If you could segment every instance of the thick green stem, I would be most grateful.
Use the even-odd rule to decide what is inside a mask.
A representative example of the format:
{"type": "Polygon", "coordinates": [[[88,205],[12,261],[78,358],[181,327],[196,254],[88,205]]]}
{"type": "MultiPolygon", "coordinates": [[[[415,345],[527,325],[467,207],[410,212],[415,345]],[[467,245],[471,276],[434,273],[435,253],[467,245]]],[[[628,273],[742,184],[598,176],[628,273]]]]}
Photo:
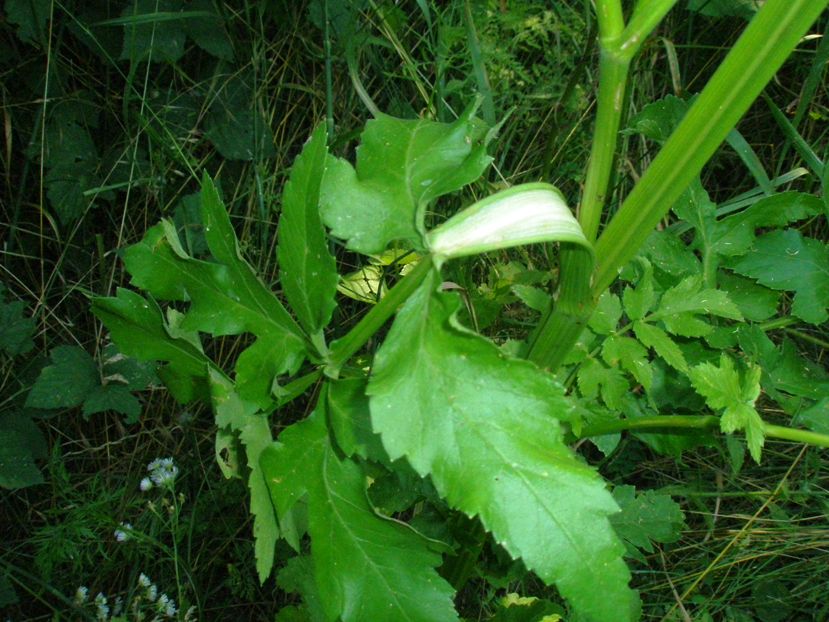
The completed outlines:
{"type": "Polygon", "coordinates": [[[599,295],[614,281],[620,269],[635,255],[650,233],[692,181],[796,46],[803,35],[827,5],[828,0],[768,0],[756,15],[677,128],[598,240],[596,250],[598,263],[593,286],[594,295],[599,295]]]}
{"type": "MultiPolygon", "coordinates": [[[[720,418],[712,415],[692,416],[674,415],[676,416],[657,416],[632,419],[623,419],[586,426],[581,431],[577,438],[587,438],[625,431],[648,430],[669,430],[720,429],[720,418]]],[[[811,431],[770,424],[763,422],[764,435],[768,438],[774,438],[823,447],[829,448],[829,435],[811,431]]]]}
{"type": "Polygon", "coordinates": [[[398,283],[342,338],[332,343],[325,372],[329,377],[336,377],[341,367],[348,359],[359,351],[364,345],[414,292],[428,274],[432,268],[432,256],[425,257],[398,283]]]}

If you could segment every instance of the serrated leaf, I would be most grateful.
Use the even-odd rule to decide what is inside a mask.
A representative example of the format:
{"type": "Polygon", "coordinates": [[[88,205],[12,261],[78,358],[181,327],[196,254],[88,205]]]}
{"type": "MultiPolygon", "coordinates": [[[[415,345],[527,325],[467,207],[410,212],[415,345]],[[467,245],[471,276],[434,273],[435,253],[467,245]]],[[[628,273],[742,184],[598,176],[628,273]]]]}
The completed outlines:
{"type": "Polygon", "coordinates": [[[796,229],[775,230],[758,238],[748,253],[732,264],[732,268],[738,273],[756,280],[760,284],[775,290],[795,291],[792,314],[808,323],[819,324],[829,319],[827,311],[829,304],[829,247],[819,240],[803,237],[796,229]]]}
{"type": "Polygon", "coordinates": [[[635,288],[625,287],[622,298],[625,312],[631,320],[638,320],[644,317],[650,310],[656,301],[654,288],[653,273],[651,265],[645,262],[643,272],[635,288]]]}
{"type": "Polygon", "coordinates": [[[276,518],[260,462],[260,456],[265,448],[272,443],[269,420],[267,414],[261,413],[255,404],[244,401],[235,390],[233,384],[217,370],[211,368],[209,375],[212,402],[217,426],[228,428],[237,433],[244,447],[249,470],[248,485],[250,492],[250,512],[254,516],[253,531],[255,542],[256,570],[262,584],[270,575],[274,562],[275,548],[279,533],[276,518]]]}
{"type": "Polygon", "coordinates": [[[606,289],[599,298],[595,309],[588,323],[589,328],[598,334],[607,335],[615,331],[621,318],[622,312],[622,306],[618,296],[606,289]]]}
{"type": "Polygon", "coordinates": [[[82,348],[75,346],[57,346],[50,353],[51,364],[43,369],[26,399],[26,406],[34,408],[69,408],[79,406],[100,384],[98,369],[91,356],[82,348]]]}
{"type": "Polygon", "coordinates": [[[490,137],[482,135],[480,126],[472,117],[475,107],[471,107],[455,123],[447,124],[424,119],[406,120],[381,115],[368,122],[362,136],[362,145],[358,147],[356,169],[344,160],[329,156],[320,194],[320,206],[323,219],[336,237],[346,240],[348,248],[366,254],[380,253],[393,240],[404,241],[423,249],[424,213],[427,204],[438,197],[458,189],[478,178],[492,160],[486,153],[486,143],[490,137]]]}
{"type": "Polygon", "coordinates": [[[325,125],[319,125],[292,166],[289,180],[284,187],[278,233],[280,273],[280,281],[291,307],[302,325],[309,334],[314,334],[326,326],[336,305],[335,298],[338,279],[334,257],[329,252],[324,230],[319,213],[319,196],[327,153],[325,125]]]}
{"type": "Polygon", "coordinates": [[[309,529],[316,582],[327,619],[360,622],[367,620],[406,620],[426,622],[458,619],[452,604],[453,589],[433,569],[442,561],[415,532],[393,521],[377,516],[367,501],[365,475],[357,463],[339,458],[330,443],[324,413],[316,412],[311,417],[284,430],[276,442],[263,452],[261,462],[274,503],[280,515],[288,511],[299,499],[307,494],[309,506],[309,529]]]}
{"type": "Polygon", "coordinates": [[[624,375],[618,368],[605,366],[595,359],[590,358],[580,365],[577,376],[579,389],[583,397],[591,399],[596,398],[600,394],[603,402],[612,410],[618,409],[622,398],[629,390],[630,386],[624,375]]]}
{"type": "Polygon", "coordinates": [[[701,272],[701,266],[699,260],[680,238],[668,231],[653,231],[642,248],[642,253],[646,255],[657,268],[673,276],[684,276],[690,274],[696,274],[701,272]]]}
{"type": "Polygon", "coordinates": [[[703,287],[702,277],[698,276],[689,276],[664,293],[656,310],[652,315],[652,319],[659,319],[664,321],[673,316],[684,314],[709,314],[739,321],[743,319],[739,310],[723,291],[703,287]]]}
{"type": "Polygon", "coordinates": [[[653,370],[647,356],[647,349],[636,340],[626,336],[611,335],[604,342],[602,346],[602,357],[609,365],[619,366],[630,374],[643,386],[646,391],[650,390],[653,379],[653,370]]]}
{"type": "Polygon", "coordinates": [[[137,398],[132,394],[127,386],[116,384],[107,384],[98,386],[90,392],[84,401],[82,411],[84,416],[87,420],[92,414],[109,411],[114,411],[126,415],[125,422],[129,424],[137,422],[141,411],[141,405],[137,398]]]}
{"type": "Polygon", "coordinates": [[[587,620],[630,620],[637,597],[627,586],[629,572],[620,558],[622,549],[606,518],[617,510],[600,477],[567,447],[558,421],[571,419],[572,408],[561,388],[552,378],[527,361],[506,359],[494,344],[461,327],[454,318],[461,302],[454,295],[436,291],[440,277],[434,272],[400,310],[387,338],[377,354],[369,388],[372,422],[392,460],[404,457],[421,476],[430,475],[438,492],[453,506],[472,516],[478,515],[484,526],[512,556],[522,558],[526,566],[548,583],[555,583],[560,591],[587,620]]]}
{"type": "Polygon", "coordinates": [[[387,460],[380,438],[372,431],[368,399],[365,392],[367,382],[362,378],[338,380],[329,384],[327,392],[327,410],[331,427],[337,444],[346,456],[351,457],[357,455],[365,459],[383,462],[387,460]]]}
{"type": "Polygon", "coordinates": [[[45,457],[47,451],[46,442],[38,427],[28,416],[16,411],[8,411],[0,416],[0,488],[17,489],[39,484],[45,481],[35,462],[36,459],[45,457]]]}
{"type": "Polygon", "coordinates": [[[754,404],[760,393],[761,367],[752,365],[743,375],[736,369],[730,357],[722,352],[719,367],[711,363],[703,363],[689,369],[688,375],[696,391],[705,397],[707,403],[712,409],[721,411],[721,431],[728,434],[744,429],[749,450],[754,460],[759,463],[764,442],[764,423],[755,409],[754,404]]]}
{"type": "MultiPolygon", "coordinates": [[[[23,315],[27,306],[23,301],[4,302],[0,297],[0,349],[11,356],[23,354],[31,350],[34,345],[32,338],[35,328],[34,318],[23,315]]],[[[0,294],[2,294],[2,288],[0,284],[0,294]]]]}
{"type": "Polygon", "coordinates": [[[633,330],[636,336],[641,343],[649,348],[652,348],[663,360],[676,369],[682,372],[687,371],[687,363],[683,354],[677,345],[668,335],[665,331],[658,327],[643,321],[635,321],[633,324],[633,330]]]}
{"type": "Polygon", "coordinates": [[[8,22],[17,26],[17,36],[22,42],[33,44],[46,44],[46,26],[50,17],[52,3],[51,0],[6,0],[3,7],[8,22]]]}
{"type": "Polygon", "coordinates": [[[726,217],[716,223],[711,247],[722,256],[737,256],[745,254],[750,248],[755,239],[755,229],[762,227],[784,227],[790,223],[821,214],[823,210],[823,203],[820,198],[809,194],[794,192],[787,192],[765,197],[738,214],[726,217]]]}
{"type": "Polygon", "coordinates": [[[201,202],[205,236],[215,263],[191,258],[183,249],[171,222],[164,220],[149,230],[142,241],[125,250],[124,260],[135,284],[161,299],[190,302],[190,306],[181,323],[181,329],[202,331],[217,336],[253,333],[257,338],[253,345],[242,352],[236,362],[237,384],[242,397],[254,401],[264,408],[272,401],[271,390],[274,378],[279,374],[295,370],[305,354],[305,344],[299,328],[276,297],[260,280],[253,269],[241,256],[235,234],[224,206],[212,181],[205,175],[202,188],[201,202]]]}
{"type": "Polygon", "coordinates": [[[614,528],[626,544],[630,555],[644,562],[640,549],[650,554],[654,551],[651,541],[666,544],[678,541],[685,526],[684,515],[679,506],[669,495],[652,490],[647,490],[636,494],[635,486],[625,486],[614,487],[613,495],[621,509],[621,513],[613,516],[611,522],[614,528]]]}
{"type": "Polygon", "coordinates": [[[197,345],[188,339],[176,334],[176,328],[166,323],[160,308],[155,301],[125,289],[119,288],[115,297],[98,297],[92,299],[92,312],[104,323],[121,352],[142,361],[165,361],[168,366],[157,371],[179,403],[186,403],[198,397],[208,397],[206,378],[208,366],[212,364],[197,345]]]}
{"type": "Polygon", "coordinates": [[[776,314],[780,294],[768,288],[762,286],[749,279],[721,270],[717,277],[719,287],[728,294],[729,299],[731,299],[746,319],[756,322],[767,320],[776,314]]]}

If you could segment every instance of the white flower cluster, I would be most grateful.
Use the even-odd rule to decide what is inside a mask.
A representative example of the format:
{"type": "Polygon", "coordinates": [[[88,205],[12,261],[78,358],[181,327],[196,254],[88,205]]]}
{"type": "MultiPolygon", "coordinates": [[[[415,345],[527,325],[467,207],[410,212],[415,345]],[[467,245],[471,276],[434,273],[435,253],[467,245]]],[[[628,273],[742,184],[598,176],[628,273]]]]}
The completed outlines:
{"type": "Polygon", "coordinates": [[[131,524],[127,522],[121,522],[118,528],[114,532],[114,536],[117,542],[122,543],[128,541],[132,536],[132,532],[133,528],[131,524]]]}
{"type": "Polygon", "coordinates": [[[140,490],[145,492],[154,487],[160,487],[172,490],[179,471],[178,467],[174,463],[173,458],[159,458],[154,460],[147,465],[147,469],[149,476],[142,479],[140,483],[140,490]]]}
{"type": "Polygon", "coordinates": [[[175,617],[178,611],[174,600],[164,593],[158,594],[158,587],[142,572],[138,579],[138,584],[144,591],[144,596],[149,602],[154,603],[156,611],[165,618],[171,619],[175,617]]]}

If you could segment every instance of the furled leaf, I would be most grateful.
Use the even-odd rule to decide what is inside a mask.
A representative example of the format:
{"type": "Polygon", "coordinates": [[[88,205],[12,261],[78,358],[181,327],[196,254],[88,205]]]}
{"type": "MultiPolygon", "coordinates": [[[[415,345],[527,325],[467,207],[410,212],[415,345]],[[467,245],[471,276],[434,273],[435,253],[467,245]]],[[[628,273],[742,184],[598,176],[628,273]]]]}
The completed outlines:
{"type": "Polygon", "coordinates": [[[34,318],[23,315],[27,305],[21,301],[5,302],[2,296],[5,288],[0,282],[0,350],[11,356],[25,353],[31,350],[34,345],[32,338],[35,328],[34,318]]]}
{"type": "Polygon", "coordinates": [[[327,325],[336,305],[335,300],[338,278],[334,257],[329,252],[324,230],[319,213],[319,195],[327,153],[325,125],[320,124],[292,166],[290,177],[283,190],[281,213],[278,232],[280,272],[280,280],[286,296],[299,321],[309,334],[315,334],[327,325]]]}
{"type": "Polygon", "coordinates": [[[635,486],[625,486],[614,487],[613,494],[622,511],[611,518],[611,523],[626,545],[630,556],[643,561],[645,560],[640,550],[650,553],[654,550],[651,542],[670,543],[678,540],[684,527],[684,514],[676,502],[668,495],[652,490],[647,490],[636,494],[635,486]]]}
{"type": "Polygon", "coordinates": [[[689,369],[688,374],[695,389],[706,398],[707,403],[712,409],[721,410],[721,430],[725,433],[731,433],[744,429],[749,450],[754,460],[759,463],[764,442],[764,423],[753,406],[760,393],[760,380],[762,369],[758,366],[752,366],[743,375],[736,369],[731,358],[722,352],[719,368],[711,363],[703,363],[689,369]]]}
{"type": "Polygon", "coordinates": [[[212,400],[217,426],[228,428],[237,433],[244,447],[249,470],[248,485],[250,492],[250,511],[254,518],[253,530],[255,541],[256,567],[260,582],[264,582],[271,573],[274,562],[275,548],[279,533],[276,518],[260,462],[260,456],[265,448],[272,443],[269,420],[267,414],[261,413],[255,404],[243,400],[236,391],[232,383],[217,370],[211,369],[209,373],[212,400]]]}
{"type": "Polygon", "coordinates": [[[340,459],[330,442],[323,413],[316,412],[310,418],[289,427],[280,434],[279,441],[263,451],[261,462],[274,503],[281,516],[306,494],[309,502],[309,529],[315,575],[320,597],[328,619],[358,622],[366,620],[406,620],[427,622],[458,619],[452,604],[453,589],[433,569],[442,561],[439,555],[429,550],[427,541],[405,526],[376,515],[367,500],[365,475],[358,464],[348,459],[340,459]]]}
{"type": "Polygon", "coordinates": [[[629,573],[620,556],[622,549],[606,518],[617,509],[601,478],[566,446],[559,421],[571,419],[572,408],[559,384],[528,361],[507,359],[494,344],[461,327],[454,318],[460,303],[456,295],[436,291],[440,277],[434,272],[399,312],[387,338],[377,354],[369,388],[372,422],[392,460],[405,457],[421,476],[430,475],[439,493],[453,506],[472,516],[478,515],[484,526],[511,555],[520,558],[547,583],[555,583],[560,591],[588,620],[631,620],[637,597],[628,587],[629,573]]]}
{"type": "Polygon", "coordinates": [[[178,328],[165,322],[162,312],[154,300],[145,298],[131,291],[119,288],[115,297],[97,297],[92,300],[92,312],[104,323],[121,352],[142,361],[163,361],[168,365],[158,370],[159,375],[178,402],[186,403],[198,397],[208,397],[206,377],[210,361],[204,354],[196,339],[191,340],[185,337],[178,328]]]}
{"type": "Polygon", "coordinates": [[[492,160],[486,153],[486,143],[491,136],[484,136],[480,124],[473,119],[474,107],[470,108],[453,124],[439,123],[425,119],[405,120],[382,115],[367,123],[357,155],[356,169],[344,160],[329,157],[320,193],[322,217],[335,236],[346,240],[348,248],[365,254],[380,253],[393,240],[406,241],[418,248],[423,248],[424,212],[429,202],[476,180],[492,160]]]}
{"type": "Polygon", "coordinates": [[[668,335],[665,331],[658,327],[643,321],[635,321],[633,324],[633,330],[636,336],[642,344],[654,350],[663,360],[676,369],[683,372],[687,370],[687,363],[683,354],[677,345],[668,335]]]}
{"type": "Polygon", "coordinates": [[[626,336],[611,335],[604,342],[602,346],[602,357],[609,365],[619,366],[630,374],[649,392],[653,379],[653,371],[647,356],[647,349],[636,340],[626,336]]]}
{"type": "Polygon", "coordinates": [[[732,268],[738,273],[751,278],[771,289],[795,292],[792,308],[792,314],[808,323],[819,324],[829,319],[827,311],[829,304],[829,246],[816,239],[803,237],[796,229],[774,230],[758,238],[748,253],[732,264],[732,268]]]}
{"type": "Polygon", "coordinates": [[[215,262],[196,260],[185,253],[171,222],[164,220],[149,230],[142,241],[128,248],[123,255],[134,284],[163,300],[190,301],[190,306],[181,323],[181,329],[203,331],[217,336],[253,333],[258,339],[240,355],[236,362],[237,384],[242,397],[265,407],[272,401],[271,388],[277,374],[295,370],[304,355],[305,345],[299,328],[276,297],[260,280],[253,269],[241,256],[236,238],[227,213],[215,187],[206,175],[202,187],[201,206],[206,239],[215,262]]]}
{"type": "Polygon", "coordinates": [[[82,348],[75,346],[57,346],[50,353],[51,364],[42,370],[26,400],[26,406],[36,408],[68,408],[80,406],[84,401],[100,384],[98,368],[90,355],[82,348]]]}

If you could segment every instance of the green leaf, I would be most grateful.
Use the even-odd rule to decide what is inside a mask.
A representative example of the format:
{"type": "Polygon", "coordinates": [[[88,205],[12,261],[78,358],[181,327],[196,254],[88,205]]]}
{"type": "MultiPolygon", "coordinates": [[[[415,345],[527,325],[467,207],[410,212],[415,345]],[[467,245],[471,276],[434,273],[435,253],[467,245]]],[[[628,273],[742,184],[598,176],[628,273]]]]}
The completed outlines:
{"type": "Polygon", "coordinates": [[[27,416],[16,411],[8,411],[0,416],[0,488],[17,489],[39,484],[44,482],[43,476],[36,465],[35,460],[46,456],[47,449],[45,439],[36,424],[27,416]]]}
{"type": "MultiPolygon", "coordinates": [[[[304,603],[302,617],[296,618],[305,622],[328,622],[320,598],[319,590],[316,584],[314,574],[313,559],[309,556],[300,556],[289,559],[285,566],[280,570],[277,576],[277,584],[284,592],[302,595],[304,603]]],[[[283,609],[278,613],[277,622],[280,622],[282,613],[283,609]]]]}
{"type": "Polygon", "coordinates": [[[224,22],[219,14],[215,13],[215,8],[212,0],[193,0],[189,6],[189,11],[199,11],[210,15],[197,17],[192,16],[184,21],[185,31],[195,44],[216,58],[228,61],[232,61],[234,57],[232,43],[225,28],[224,22]]]}
{"type": "Polygon", "coordinates": [[[190,302],[190,306],[181,323],[181,329],[202,331],[217,336],[253,333],[258,339],[240,355],[236,363],[238,389],[243,398],[254,401],[264,408],[272,401],[271,388],[277,374],[295,371],[304,356],[305,344],[299,328],[276,297],[260,280],[253,269],[241,256],[236,238],[227,213],[212,181],[205,175],[202,188],[201,205],[206,240],[216,262],[196,260],[184,251],[171,222],[164,220],[149,230],[142,241],[125,250],[124,259],[135,285],[143,288],[158,298],[190,302]]]}
{"type": "Polygon", "coordinates": [[[8,22],[17,26],[17,35],[20,40],[25,43],[46,45],[46,26],[49,20],[52,7],[52,0],[6,0],[3,7],[8,22]]]}
{"type": "Polygon", "coordinates": [[[609,365],[619,366],[630,374],[643,386],[646,391],[650,390],[653,380],[653,370],[647,355],[647,349],[635,339],[617,335],[610,335],[602,345],[602,357],[609,365]]]}
{"type": "Polygon", "coordinates": [[[636,336],[643,345],[654,350],[663,360],[676,369],[683,372],[687,371],[687,363],[682,352],[674,341],[669,337],[667,333],[660,328],[642,321],[637,320],[633,324],[633,330],[636,336]]]}
{"type": "Polygon", "coordinates": [[[253,86],[256,82],[256,77],[251,71],[236,73],[218,88],[205,122],[205,135],[214,144],[221,155],[226,159],[245,161],[258,161],[275,156],[274,137],[268,121],[261,112],[253,86]]]}
{"type": "Polygon", "coordinates": [[[752,366],[743,375],[736,369],[731,358],[722,352],[719,367],[709,363],[703,363],[689,369],[688,374],[696,391],[705,397],[708,405],[713,409],[721,411],[721,431],[728,434],[744,429],[749,450],[755,462],[759,463],[764,442],[764,423],[755,409],[754,404],[760,393],[760,380],[762,369],[758,366],[752,366]]]}
{"type": "Polygon", "coordinates": [[[160,309],[154,300],[145,298],[129,290],[118,288],[116,297],[98,297],[92,299],[92,312],[104,323],[121,352],[142,361],[163,361],[169,364],[157,372],[178,402],[186,403],[198,397],[209,396],[206,380],[208,366],[212,364],[202,351],[196,337],[191,340],[185,337],[177,327],[166,322],[160,309]]]}
{"type": "Polygon", "coordinates": [[[725,291],[746,319],[751,321],[758,322],[766,320],[775,315],[779,300],[780,294],[770,289],[757,284],[752,280],[738,276],[726,271],[720,271],[716,277],[720,288],[725,291]]]}
{"type": "Polygon", "coordinates": [[[635,289],[630,287],[625,287],[623,294],[623,301],[625,312],[631,320],[641,320],[650,310],[656,301],[655,296],[652,267],[649,263],[645,263],[643,273],[635,289]]]}
{"type": "Polygon", "coordinates": [[[679,506],[669,495],[652,490],[642,491],[637,496],[635,486],[615,486],[613,494],[622,511],[611,518],[611,523],[626,545],[630,556],[644,562],[645,560],[640,550],[650,553],[654,551],[651,541],[665,544],[678,541],[685,526],[684,515],[679,506]]]}
{"type": "Polygon", "coordinates": [[[735,16],[750,20],[757,11],[761,3],[757,0],[688,0],[688,9],[707,16],[718,17],[735,16]]]}
{"type": "Polygon", "coordinates": [[[605,366],[595,359],[588,359],[578,369],[578,384],[580,392],[585,398],[592,399],[598,397],[599,392],[604,403],[612,410],[617,410],[624,395],[630,390],[630,386],[624,375],[618,368],[605,366]]]}
{"type": "Polygon", "coordinates": [[[687,111],[689,103],[671,94],[661,99],[646,105],[641,111],[631,118],[627,129],[623,130],[623,134],[640,134],[661,144],[668,139],[687,111]]]}
{"type": "Polygon", "coordinates": [[[0,282],[0,349],[11,356],[24,354],[32,349],[34,345],[32,338],[35,328],[34,318],[25,316],[24,313],[27,305],[22,301],[4,302],[2,296],[4,288],[0,282]]]}
{"type": "Polygon", "coordinates": [[[181,19],[169,19],[173,14],[181,11],[183,7],[180,0],[135,0],[132,4],[125,7],[121,14],[124,21],[124,39],[120,60],[128,60],[133,64],[143,61],[174,63],[184,55],[185,33],[181,19]]]}
{"type": "Polygon", "coordinates": [[[608,335],[616,330],[622,315],[622,306],[618,296],[606,289],[599,298],[595,309],[588,323],[589,328],[595,333],[603,335],[608,335]]]}
{"type": "Polygon", "coordinates": [[[137,398],[132,394],[127,386],[120,384],[105,384],[97,387],[91,391],[84,401],[82,411],[85,419],[96,413],[110,411],[118,412],[127,416],[125,421],[129,424],[137,422],[141,411],[141,405],[137,398]]]}
{"type": "Polygon", "coordinates": [[[701,272],[700,262],[694,254],[681,239],[669,231],[663,230],[653,231],[642,248],[642,253],[648,257],[654,266],[673,276],[684,276],[690,274],[696,274],[701,272]]]}
{"type": "Polygon", "coordinates": [[[249,470],[248,485],[250,492],[250,511],[254,518],[253,531],[255,542],[256,569],[260,582],[264,582],[271,573],[274,562],[275,548],[279,533],[276,518],[260,462],[260,455],[272,442],[268,416],[258,410],[257,406],[240,398],[232,383],[217,370],[211,368],[209,375],[212,402],[217,426],[226,427],[237,433],[244,446],[249,470]]]}
{"type": "Polygon", "coordinates": [[[341,460],[330,443],[324,413],[316,412],[311,417],[284,430],[276,442],[263,452],[261,462],[275,506],[281,516],[306,494],[309,502],[309,529],[316,582],[328,619],[358,622],[366,620],[406,620],[427,622],[458,619],[452,605],[452,589],[433,569],[442,561],[439,555],[429,550],[426,541],[406,526],[377,515],[367,501],[365,475],[358,464],[348,459],[341,460]]]}
{"type": "Polygon", "coordinates": [[[387,458],[379,436],[372,431],[368,399],[365,393],[367,381],[358,377],[353,379],[344,379],[329,383],[327,393],[327,410],[332,430],[337,444],[347,457],[358,455],[362,458],[386,463],[387,458]]]}
{"type": "Polygon", "coordinates": [[[747,253],[755,239],[755,229],[762,227],[783,227],[791,223],[821,214],[823,210],[823,203],[820,198],[813,195],[795,192],[785,192],[766,197],[741,212],[718,221],[715,228],[712,245],[716,252],[724,256],[738,256],[747,253]]]}
{"type": "Polygon", "coordinates": [[[90,355],[79,346],[57,346],[50,353],[51,364],[43,369],[26,399],[26,407],[54,409],[80,406],[84,401],[100,384],[98,368],[90,355]]]}
{"type": "Polygon", "coordinates": [[[756,280],[760,284],[775,290],[795,291],[791,314],[809,323],[818,324],[825,322],[829,317],[827,310],[829,306],[829,247],[819,240],[803,237],[796,229],[775,230],[758,238],[748,253],[732,264],[732,268],[738,273],[756,280]]]}
{"type": "Polygon", "coordinates": [[[324,230],[319,213],[319,195],[327,153],[325,125],[320,124],[292,166],[289,180],[284,187],[278,233],[280,273],[280,279],[285,295],[303,327],[310,334],[315,334],[327,325],[336,306],[335,297],[338,279],[334,257],[329,252],[324,230]]]}
{"type": "Polygon", "coordinates": [[[742,320],[742,316],[738,308],[728,297],[726,292],[710,288],[704,288],[701,275],[687,277],[664,293],[656,310],[650,317],[650,321],[661,320],[669,332],[676,335],[688,337],[698,337],[707,335],[713,330],[712,326],[697,316],[701,314],[709,314],[736,320],[742,320]]]}
{"type": "Polygon", "coordinates": [[[424,119],[404,120],[382,115],[368,122],[362,136],[362,144],[357,150],[356,169],[344,160],[329,157],[320,195],[322,217],[335,236],[347,241],[347,248],[366,254],[379,253],[393,240],[406,241],[421,250],[424,246],[424,213],[428,202],[477,180],[492,160],[486,153],[486,144],[491,137],[482,133],[480,124],[473,119],[474,107],[470,107],[455,123],[447,124],[424,119]]]}
{"type": "Polygon", "coordinates": [[[377,354],[369,389],[372,421],[393,461],[404,456],[421,476],[430,475],[439,493],[453,506],[471,516],[478,515],[484,526],[513,557],[521,557],[526,565],[548,583],[555,583],[560,591],[588,620],[632,620],[637,596],[626,586],[630,575],[620,556],[622,549],[606,518],[617,509],[601,478],[566,446],[559,422],[572,418],[572,407],[560,387],[552,378],[527,361],[507,359],[494,344],[461,327],[454,318],[460,304],[456,295],[438,292],[439,275],[434,272],[400,310],[387,338],[377,354]]]}

